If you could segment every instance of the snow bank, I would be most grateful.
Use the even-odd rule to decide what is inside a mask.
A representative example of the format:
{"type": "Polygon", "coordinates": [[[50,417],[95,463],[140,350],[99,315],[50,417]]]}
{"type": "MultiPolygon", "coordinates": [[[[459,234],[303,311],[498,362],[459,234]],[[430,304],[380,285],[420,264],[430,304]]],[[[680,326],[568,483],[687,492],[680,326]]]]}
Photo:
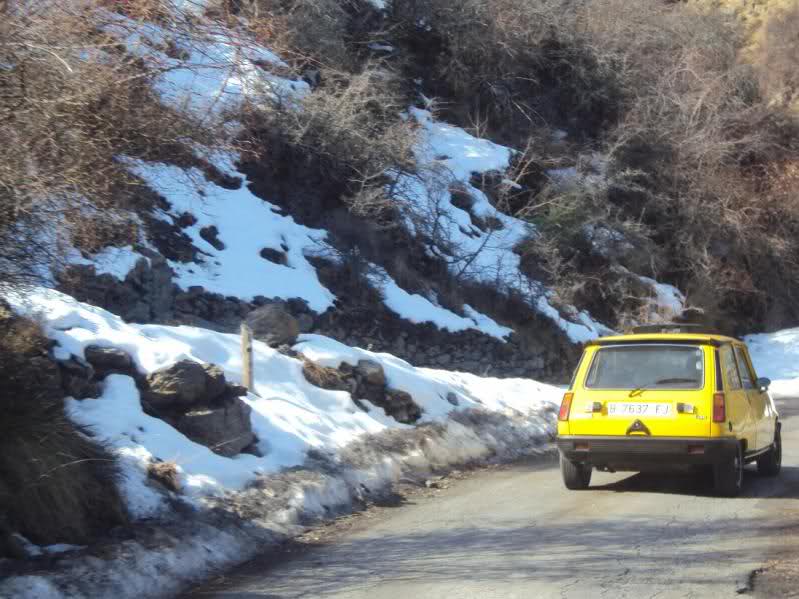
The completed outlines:
{"type": "MultiPolygon", "coordinates": [[[[130,376],[112,375],[106,379],[102,397],[97,400],[68,400],[69,415],[76,421],[93,428],[118,451],[128,476],[126,489],[132,511],[141,517],[157,514],[163,507],[160,496],[146,484],[146,468],[153,459],[176,462],[187,495],[196,498],[244,488],[253,478],[303,463],[309,450],[335,454],[365,435],[374,435],[390,429],[411,429],[386,416],[382,409],[372,406],[368,413],[357,408],[347,392],[324,390],[309,384],[302,373],[302,361],[286,356],[256,340],[253,347],[255,392],[245,399],[252,408],[252,423],[264,457],[243,454],[232,459],[219,456],[185,437],[163,421],[143,413],[136,386],[130,376]]],[[[112,346],[127,350],[141,372],[149,373],[184,359],[219,364],[231,381],[241,381],[240,337],[193,327],[128,324],[105,310],[83,304],[56,291],[40,290],[24,299],[12,296],[9,300],[17,311],[40,319],[48,335],[58,343],[55,352],[59,360],[75,356],[81,360],[88,345],[112,346]]],[[[529,380],[485,379],[469,374],[416,368],[394,356],[349,347],[319,335],[304,335],[295,349],[317,363],[336,367],[344,361],[354,365],[366,358],[384,366],[389,387],[409,392],[424,411],[422,422],[444,422],[456,408],[446,397],[453,393],[460,409],[475,407],[507,414],[528,414],[558,401],[558,389],[529,380]]],[[[543,423],[538,433],[545,434],[543,423]]]]}
{"type": "MultiPolygon", "coordinates": [[[[304,380],[301,361],[282,354],[261,343],[253,343],[255,391],[244,400],[252,407],[251,418],[264,458],[246,454],[226,459],[189,440],[168,424],[143,412],[135,383],[130,376],[108,375],[100,399],[66,400],[69,417],[90,428],[118,454],[125,477],[122,491],[136,519],[159,518],[162,528],[145,528],[155,537],[126,541],[99,559],[76,547],[49,547],[42,554],[66,551],[55,569],[43,575],[10,577],[0,583],[0,597],[157,597],[176,592],[222,568],[244,561],[266,546],[298,533],[311,520],[349,511],[367,495],[381,493],[407,471],[426,471],[493,457],[508,458],[539,451],[551,433],[560,389],[529,380],[483,378],[463,373],[417,368],[393,356],[349,347],[320,335],[302,335],[295,349],[309,359],[331,368],[369,358],[383,365],[389,387],[409,392],[425,412],[418,426],[401,425],[367,402],[368,413],[357,408],[347,392],[321,390],[304,380]],[[185,493],[168,497],[147,482],[147,465],[154,459],[175,462],[185,493]],[[172,511],[176,501],[193,507],[179,516],[172,511]]],[[[6,297],[16,312],[38,319],[49,337],[56,341],[55,357],[82,359],[88,345],[113,346],[128,351],[140,372],[148,373],[183,359],[219,364],[231,381],[241,380],[239,337],[196,328],[128,324],[107,311],[81,303],[59,292],[41,289],[25,297],[6,297]]]]}
{"type": "Polygon", "coordinates": [[[773,398],[786,397],[799,397],[799,328],[792,328],[770,333],[749,335],[744,339],[748,345],[753,364],[758,376],[771,378],[772,382],[770,392],[773,398]]]}

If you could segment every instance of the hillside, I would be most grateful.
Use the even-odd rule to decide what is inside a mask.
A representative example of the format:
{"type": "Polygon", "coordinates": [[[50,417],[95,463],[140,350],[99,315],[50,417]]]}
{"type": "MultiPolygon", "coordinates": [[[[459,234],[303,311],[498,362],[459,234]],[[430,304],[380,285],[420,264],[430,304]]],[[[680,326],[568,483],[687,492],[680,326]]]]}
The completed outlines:
{"type": "Polygon", "coordinates": [[[795,185],[799,135],[794,58],[799,55],[799,8],[789,3],[669,2],[525,0],[39,0],[4,4],[0,49],[0,375],[0,408],[9,414],[0,474],[0,572],[14,573],[7,592],[88,595],[91,585],[120,596],[147,596],[147,574],[161,555],[179,555],[161,574],[152,596],[171,591],[294,534],[310,521],[350,510],[386,490],[402,476],[537,452],[551,433],[554,404],[586,341],[637,324],[682,320],[707,323],[764,344],[755,355],[792,389],[791,347],[799,317],[799,209],[795,185]],[[239,335],[242,322],[254,329],[254,384],[246,389],[239,335]],[[55,563],[49,578],[28,577],[22,556],[55,563]],[[151,518],[169,532],[167,540],[146,527],[151,518]],[[100,545],[109,551],[97,564],[86,557],[100,545]],[[129,580],[111,573],[128,566],[129,580]]]}

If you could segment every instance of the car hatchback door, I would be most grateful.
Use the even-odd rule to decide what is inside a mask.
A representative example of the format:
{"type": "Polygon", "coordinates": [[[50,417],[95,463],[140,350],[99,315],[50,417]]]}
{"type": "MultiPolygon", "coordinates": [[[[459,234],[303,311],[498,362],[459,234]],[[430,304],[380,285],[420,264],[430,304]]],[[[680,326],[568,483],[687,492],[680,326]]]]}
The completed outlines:
{"type": "Polygon", "coordinates": [[[712,378],[706,365],[712,364],[710,347],[696,344],[654,343],[621,343],[592,349],[586,365],[581,367],[581,372],[574,390],[568,425],[569,434],[576,435],[622,436],[643,435],[658,437],[695,437],[708,436],[710,429],[709,402],[702,401],[702,397],[712,395],[712,378]]]}

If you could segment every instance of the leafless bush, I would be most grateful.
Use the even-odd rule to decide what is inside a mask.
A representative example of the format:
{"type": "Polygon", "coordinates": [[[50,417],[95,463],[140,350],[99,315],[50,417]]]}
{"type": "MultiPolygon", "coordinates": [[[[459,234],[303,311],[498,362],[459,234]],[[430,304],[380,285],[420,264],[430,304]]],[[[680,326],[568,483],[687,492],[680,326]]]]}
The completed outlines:
{"type": "Polygon", "coordinates": [[[409,70],[423,78],[433,92],[446,100],[446,109],[459,123],[466,124],[478,114],[493,138],[514,145],[520,145],[518,134],[555,120],[575,120],[583,130],[594,134],[613,118],[616,105],[613,71],[595,57],[580,32],[579,3],[562,0],[523,2],[515,0],[470,0],[454,3],[443,0],[397,0],[391,4],[391,24],[408,50],[410,61],[424,65],[420,70],[409,64],[409,70]]]}
{"type": "Polygon", "coordinates": [[[396,81],[390,72],[375,66],[357,75],[329,76],[325,85],[307,96],[297,105],[272,104],[255,110],[249,123],[266,158],[262,167],[275,170],[276,177],[298,185],[311,181],[318,182],[319,192],[342,197],[355,213],[381,220],[391,208],[386,189],[391,171],[413,168],[411,149],[417,136],[411,123],[400,118],[400,113],[405,107],[404,99],[396,89],[396,81]]]}
{"type": "MultiPolygon", "coordinates": [[[[598,39],[623,38],[639,56],[630,58],[630,81],[636,82],[636,95],[612,137],[611,152],[617,166],[635,169],[643,174],[639,181],[646,192],[634,202],[622,197],[626,214],[651,226],[680,284],[717,318],[746,314],[749,319],[743,326],[755,326],[766,319],[765,310],[776,298],[768,298],[764,290],[775,286],[768,282],[775,264],[793,281],[798,273],[791,267],[799,215],[793,201],[776,203],[772,198],[774,180],[767,175],[775,166],[796,160],[797,123],[791,114],[762,94],[757,69],[741,61],[741,52],[748,42],[744,32],[730,16],[715,12],[701,13],[681,7],[668,11],[664,29],[669,35],[661,42],[654,42],[665,35],[652,26],[647,31],[646,46],[662,49],[660,54],[644,54],[633,39],[618,29],[620,20],[593,21],[598,39]],[[702,291],[712,280],[715,293],[702,291]]],[[[788,284],[778,295],[792,295],[788,284]]]]}
{"type": "Polygon", "coordinates": [[[258,38],[282,56],[301,66],[305,64],[331,66],[335,68],[344,68],[352,62],[346,41],[351,15],[346,6],[356,2],[347,0],[254,0],[244,5],[243,13],[247,18],[249,27],[255,32],[258,38]]]}
{"type": "Polygon", "coordinates": [[[120,156],[152,160],[191,154],[190,144],[215,145],[218,133],[209,123],[165,105],[149,85],[159,73],[150,70],[120,43],[120,37],[135,30],[140,19],[157,19],[174,9],[168,0],[144,0],[109,4],[100,0],[65,3],[42,1],[8,6],[0,27],[0,227],[0,286],[36,282],[59,266],[65,246],[75,243],[90,251],[108,243],[126,244],[136,239],[135,229],[126,218],[108,219],[113,209],[134,207],[137,183],[120,156]],[[122,21],[105,7],[125,9],[127,20],[122,21]],[[107,26],[112,24],[117,28],[112,34],[107,26]]]}
{"type": "Polygon", "coordinates": [[[789,2],[786,6],[776,7],[771,10],[759,35],[754,51],[754,62],[758,68],[758,73],[765,96],[769,99],[791,108],[795,111],[799,111],[799,75],[795,66],[799,63],[799,41],[796,34],[799,29],[799,2],[789,2]]]}

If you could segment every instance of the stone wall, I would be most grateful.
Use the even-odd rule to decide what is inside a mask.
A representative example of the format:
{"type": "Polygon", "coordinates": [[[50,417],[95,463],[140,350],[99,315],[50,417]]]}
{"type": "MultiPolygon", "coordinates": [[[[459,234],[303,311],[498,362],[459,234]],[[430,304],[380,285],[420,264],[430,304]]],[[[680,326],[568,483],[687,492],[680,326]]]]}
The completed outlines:
{"type": "Polygon", "coordinates": [[[484,376],[531,378],[560,383],[567,382],[580,352],[551,321],[545,317],[533,318],[505,342],[473,330],[454,333],[441,330],[431,324],[417,325],[399,317],[381,304],[355,306],[347,302],[338,302],[336,307],[318,316],[301,300],[284,301],[261,297],[249,302],[206,292],[201,286],[182,291],[172,281],[172,271],[162,257],[155,255],[148,260],[141,260],[122,282],[109,275],[95,275],[93,267],[81,266],[72,269],[61,287],[79,300],[108,309],[129,322],[193,325],[225,332],[237,332],[242,321],[252,310],[269,303],[280,303],[298,322],[300,332],[326,335],[349,345],[393,354],[416,366],[457,370],[484,376]]]}

